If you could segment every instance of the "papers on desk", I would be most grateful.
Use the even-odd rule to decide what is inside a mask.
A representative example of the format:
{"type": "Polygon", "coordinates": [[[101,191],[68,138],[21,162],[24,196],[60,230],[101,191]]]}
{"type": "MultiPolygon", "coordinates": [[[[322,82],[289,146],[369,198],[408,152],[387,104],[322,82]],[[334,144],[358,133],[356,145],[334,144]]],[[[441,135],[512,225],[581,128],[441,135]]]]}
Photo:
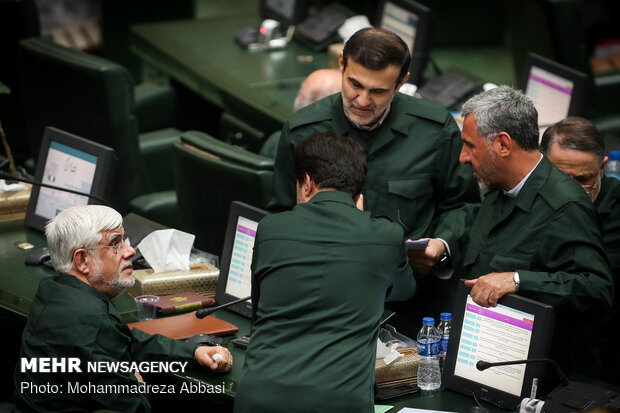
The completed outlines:
{"type": "Polygon", "coordinates": [[[454,412],[441,411],[424,409],[412,408],[407,408],[407,407],[402,409],[397,413],[456,413],[454,412]]]}
{"type": "Polygon", "coordinates": [[[387,412],[393,408],[393,406],[383,405],[375,405],[374,408],[375,413],[383,413],[387,412]]]}

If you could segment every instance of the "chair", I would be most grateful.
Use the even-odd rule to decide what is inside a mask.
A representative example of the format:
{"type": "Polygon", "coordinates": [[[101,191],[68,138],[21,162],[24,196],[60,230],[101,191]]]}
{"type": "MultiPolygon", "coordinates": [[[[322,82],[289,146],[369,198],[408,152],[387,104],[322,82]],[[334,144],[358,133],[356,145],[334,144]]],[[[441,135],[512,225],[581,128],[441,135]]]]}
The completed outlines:
{"type": "Polygon", "coordinates": [[[201,132],[192,131],[182,134],[180,142],[175,143],[174,156],[176,164],[176,189],[178,201],[178,209],[181,220],[181,229],[196,235],[195,246],[206,251],[220,255],[224,239],[229,208],[232,200],[238,200],[260,208],[265,208],[270,199],[272,190],[273,160],[239,148],[218,140],[201,132]]]}
{"type": "MultiPolygon", "coordinates": [[[[134,111],[137,102],[134,98],[134,85],[128,72],[121,66],[98,57],[64,47],[42,38],[33,38],[20,41],[21,79],[24,112],[27,123],[27,135],[32,157],[36,159],[44,128],[49,125],[114,148],[119,159],[119,163],[112,204],[123,213],[127,212],[129,200],[141,194],[171,189],[173,185],[172,145],[178,138],[180,131],[171,128],[161,131],[153,131],[139,135],[139,127],[134,111]]],[[[153,108],[158,105],[152,103],[159,95],[150,88],[138,88],[146,98],[140,100],[153,108]]],[[[155,119],[171,119],[153,109],[155,119]]],[[[168,105],[173,96],[165,98],[164,106],[168,105]]],[[[151,127],[162,126],[150,121],[151,127]]],[[[148,115],[142,109],[143,117],[148,115]]]]}
{"type": "Polygon", "coordinates": [[[26,123],[23,117],[20,104],[21,94],[19,82],[19,40],[26,38],[40,36],[41,32],[36,4],[33,0],[0,0],[0,118],[13,154],[18,164],[22,164],[28,157],[28,149],[25,134],[26,123]]]}

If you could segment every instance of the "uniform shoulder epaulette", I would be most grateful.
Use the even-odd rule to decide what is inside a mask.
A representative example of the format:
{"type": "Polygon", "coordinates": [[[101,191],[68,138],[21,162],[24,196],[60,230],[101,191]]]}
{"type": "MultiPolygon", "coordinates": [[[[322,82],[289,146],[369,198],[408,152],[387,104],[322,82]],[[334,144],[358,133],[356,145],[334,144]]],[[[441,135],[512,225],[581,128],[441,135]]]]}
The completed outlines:
{"type": "Polygon", "coordinates": [[[449,112],[444,108],[433,102],[418,98],[415,98],[405,95],[402,98],[409,101],[406,106],[406,113],[418,117],[433,121],[441,124],[445,123],[448,116],[451,116],[449,112]]]}
{"type": "Polygon", "coordinates": [[[331,111],[333,105],[327,104],[326,98],[301,109],[294,114],[287,122],[290,130],[292,130],[298,127],[329,120],[333,117],[331,111]]]}

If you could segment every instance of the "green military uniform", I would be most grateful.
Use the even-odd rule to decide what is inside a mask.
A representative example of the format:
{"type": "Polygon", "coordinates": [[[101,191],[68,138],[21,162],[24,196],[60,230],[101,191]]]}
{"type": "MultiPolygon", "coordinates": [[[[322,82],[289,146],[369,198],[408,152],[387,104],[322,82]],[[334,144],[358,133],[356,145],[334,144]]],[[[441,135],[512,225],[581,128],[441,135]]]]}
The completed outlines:
{"type": "MultiPolygon", "coordinates": [[[[394,97],[388,114],[380,127],[372,131],[363,131],[353,126],[344,115],[341,93],[337,93],[296,112],[284,126],[274,166],[274,196],[271,207],[291,208],[296,200],[293,154],[295,146],[312,133],[334,131],[358,141],[366,150],[368,166],[367,180],[363,191],[366,210],[374,216],[386,216],[403,226],[406,236],[415,239],[424,237],[441,238],[449,244],[454,264],[460,264],[465,240],[480,203],[479,189],[470,169],[458,162],[462,144],[458,127],[449,112],[433,103],[398,93],[394,97]]],[[[399,331],[411,326],[410,334],[419,329],[422,315],[433,315],[416,313],[419,309],[447,311],[438,304],[450,305],[449,293],[453,283],[430,276],[417,278],[420,295],[415,301],[394,307],[403,319],[399,331]]]]}
{"type": "Polygon", "coordinates": [[[494,272],[507,272],[517,270],[521,280],[518,294],[553,306],[556,314],[556,325],[551,356],[565,368],[590,373],[596,372],[597,359],[589,357],[589,352],[596,349],[596,339],[590,329],[606,309],[610,308],[613,298],[612,279],[603,248],[600,220],[591,202],[579,185],[543,157],[537,167],[533,171],[516,197],[510,198],[498,189],[487,194],[472,229],[464,264],[470,279],[494,272]]]}
{"type": "Polygon", "coordinates": [[[402,228],[388,220],[371,218],[369,213],[358,211],[349,195],[335,191],[321,191],[306,203],[297,205],[292,211],[267,216],[259,224],[254,248],[252,298],[255,311],[250,344],[246,353],[246,364],[238,385],[234,412],[297,412],[372,412],[375,356],[378,330],[385,299],[407,299],[415,292],[415,284],[405,251],[402,228]]]}
{"type": "Polygon", "coordinates": [[[608,256],[614,278],[615,300],[611,313],[604,317],[601,329],[599,333],[601,340],[601,352],[605,365],[603,378],[610,383],[620,383],[620,353],[617,346],[620,342],[620,181],[610,177],[603,177],[601,183],[601,190],[594,204],[601,218],[603,229],[603,235],[604,247],[608,256]]]}
{"type": "Polygon", "coordinates": [[[127,412],[147,412],[152,409],[145,393],[117,393],[113,392],[78,394],[69,393],[68,383],[92,384],[96,386],[112,384],[136,386],[138,382],[133,373],[117,373],[87,372],[87,361],[192,361],[196,345],[172,340],[160,335],[149,335],[138,330],[131,331],[120,319],[118,312],[108,297],[89,285],[68,274],[61,274],[56,277],[42,280],[32,304],[27,322],[23,333],[21,358],[50,358],[78,357],[82,372],[62,373],[21,372],[18,365],[15,374],[15,404],[17,411],[30,412],[92,411],[106,409],[127,412]],[[49,392],[37,393],[20,391],[21,382],[30,382],[39,385],[58,385],[61,391],[54,394],[49,392]]]}

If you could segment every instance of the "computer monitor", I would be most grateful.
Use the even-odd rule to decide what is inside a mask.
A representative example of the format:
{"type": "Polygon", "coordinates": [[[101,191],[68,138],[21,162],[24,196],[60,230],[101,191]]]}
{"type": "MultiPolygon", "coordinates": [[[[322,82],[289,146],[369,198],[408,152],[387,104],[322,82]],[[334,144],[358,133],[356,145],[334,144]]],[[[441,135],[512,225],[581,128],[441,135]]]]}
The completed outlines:
{"type": "Polygon", "coordinates": [[[431,35],[431,13],[430,9],[412,0],[383,0],[380,4],[376,26],[387,29],[394,32],[400,36],[409,47],[412,57],[410,68],[410,76],[408,82],[420,86],[424,70],[425,70],[429,55],[431,35]]]}
{"type": "Polygon", "coordinates": [[[284,26],[295,25],[305,19],[310,2],[310,0],[261,0],[260,11],[261,17],[265,19],[268,18],[276,20],[283,24],[284,26]]]}
{"type": "MultiPolygon", "coordinates": [[[[224,243],[220,265],[220,272],[217,285],[215,298],[218,305],[222,305],[241,298],[251,295],[251,266],[254,243],[259,222],[268,212],[238,201],[232,201],[228,218],[224,243]]],[[[252,309],[251,300],[231,305],[228,309],[250,318],[252,315],[252,309]]]]}
{"type": "MultiPolygon", "coordinates": [[[[111,188],[116,168],[117,160],[113,149],[52,127],[45,128],[35,173],[35,181],[105,198],[111,188]]],[[[95,199],[67,192],[35,185],[32,189],[25,218],[26,225],[37,230],[44,231],[45,224],[60,212],[72,206],[101,203],[95,199]]]]}
{"type": "Polygon", "coordinates": [[[545,129],[568,116],[583,116],[586,111],[590,88],[588,78],[585,74],[533,53],[529,53],[527,58],[520,85],[525,94],[532,99],[538,112],[538,120],[541,138],[545,129]]]}
{"type": "Polygon", "coordinates": [[[505,409],[514,409],[524,397],[532,397],[532,389],[536,389],[546,370],[545,363],[522,364],[494,367],[481,371],[476,367],[477,361],[496,362],[547,357],[551,341],[555,318],[552,306],[544,304],[513,294],[508,294],[499,300],[497,307],[483,308],[474,303],[469,293],[471,289],[460,280],[458,285],[453,316],[453,322],[444,369],[443,380],[445,387],[492,403],[505,409]]]}

